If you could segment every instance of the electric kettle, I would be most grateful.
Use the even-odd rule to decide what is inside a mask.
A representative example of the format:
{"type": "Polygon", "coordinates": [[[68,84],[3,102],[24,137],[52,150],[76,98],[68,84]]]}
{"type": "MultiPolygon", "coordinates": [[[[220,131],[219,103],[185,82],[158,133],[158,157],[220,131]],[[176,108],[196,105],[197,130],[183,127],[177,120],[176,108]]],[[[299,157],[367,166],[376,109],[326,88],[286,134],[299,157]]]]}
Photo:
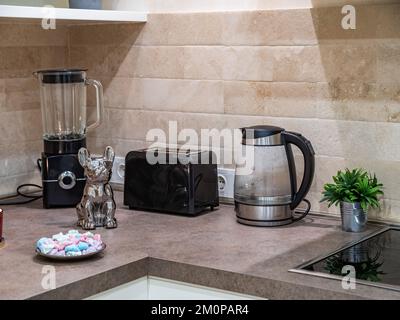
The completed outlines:
{"type": "Polygon", "coordinates": [[[315,169],[315,162],[314,151],[310,141],[298,133],[286,131],[282,128],[273,126],[261,125],[242,128],[242,152],[245,156],[246,161],[251,162],[249,166],[249,172],[243,173],[238,165],[236,166],[234,188],[235,209],[238,222],[246,225],[263,226],[279,226],[288,224],[306,217],[312,205],[305,198],[311,186],[315,169]],[[302,181],[298,189],[297,184],[296,167],[291,145],[298,147],[303,155],[304,163],[304,171],[302,181]],[[306,210],[301,215],[295,215],[295,210],[303,201],[307,204],[306,210]]]}

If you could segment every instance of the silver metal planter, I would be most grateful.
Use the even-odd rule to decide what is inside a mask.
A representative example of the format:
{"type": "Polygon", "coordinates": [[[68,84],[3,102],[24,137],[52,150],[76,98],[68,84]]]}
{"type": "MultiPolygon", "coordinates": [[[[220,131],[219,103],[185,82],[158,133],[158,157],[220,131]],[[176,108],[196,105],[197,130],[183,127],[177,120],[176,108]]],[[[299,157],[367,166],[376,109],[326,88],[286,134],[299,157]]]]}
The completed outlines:
{"type": "Polygon", "coordinates": [[[356,203],[340,202],[340,206],[342,225],[342,230],[349,232],[360,232],[364,231],[366,226],[367,220],[367,214],[362,208],[360,203],[356,203]]]}

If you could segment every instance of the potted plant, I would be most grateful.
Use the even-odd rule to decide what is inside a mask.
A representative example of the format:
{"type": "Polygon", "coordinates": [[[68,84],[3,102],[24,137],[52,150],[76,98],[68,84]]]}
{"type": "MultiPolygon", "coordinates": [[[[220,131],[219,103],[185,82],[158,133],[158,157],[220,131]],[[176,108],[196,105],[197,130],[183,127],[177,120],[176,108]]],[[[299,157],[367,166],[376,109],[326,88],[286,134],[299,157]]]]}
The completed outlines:
{"type": "Polygon", "coordinates": [[[324,185],[323,197],[321,202],[328,201],[328,207],[340,204],[340,209],[342,221],[342,230],[350,232],[360,232],[364,230],[367,222],[367,213],[369,208],[380,208],[379,198],[383,193],[383,185],[379,183],[375,175],[371,175],[363,169],[358,168],[352,170],[338,171],[337,175],[333,177],[333,183],[328,183],[324,185]]]}

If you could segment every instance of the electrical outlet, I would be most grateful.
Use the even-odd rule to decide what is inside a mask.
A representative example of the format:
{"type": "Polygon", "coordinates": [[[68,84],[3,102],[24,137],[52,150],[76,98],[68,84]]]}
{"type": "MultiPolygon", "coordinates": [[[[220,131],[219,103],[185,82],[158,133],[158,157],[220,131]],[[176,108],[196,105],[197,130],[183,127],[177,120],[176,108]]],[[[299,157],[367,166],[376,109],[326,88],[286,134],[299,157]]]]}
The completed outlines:
{"type": "Polygon", "coordinates": [[[111,180],[110,181],[111,183],[123,185],[124,184],[125,168],[125,158],[123,157],[115,157],[113,165],[112,174],[111,180]]]}
{"type": "Polygon", "coordinates": [[[235,170],[233,169],[222,168],[218,168],[218,183],[219,195],[221,202],[223,202],[232,203],[234,198],[234,186],[235,170]]]}

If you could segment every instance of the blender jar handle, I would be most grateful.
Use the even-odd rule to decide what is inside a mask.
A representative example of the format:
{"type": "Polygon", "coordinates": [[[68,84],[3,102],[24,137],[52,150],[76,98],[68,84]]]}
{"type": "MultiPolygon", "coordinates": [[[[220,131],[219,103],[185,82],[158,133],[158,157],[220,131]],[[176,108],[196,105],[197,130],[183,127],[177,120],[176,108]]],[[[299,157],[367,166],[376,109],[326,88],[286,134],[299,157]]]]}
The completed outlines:
{"type": "Polygon", "coordinates": [[[315,153],[311,144],[312,143],[299,133],[286,131],[282,133],[285,143],[293,144],[299,148],[303,156],[304,162],[304,169],[303,178],[299,190],[295,194],[291,206],[292,211],[301,203],[308,192],[311,186],[313,180],[315,168],[315,153]]]}
{"type": "Polygon", "coordinates": [[[92,85],[95,87],[96,93],[96,121],[92,124],[87,127],[87,131],[93,130],[94,129],[98,127],[101,123],[103,116],[103,87],[101,83],[99,81],[91,79],[86,79],[85,81],[85,85],[92,85]]]}

